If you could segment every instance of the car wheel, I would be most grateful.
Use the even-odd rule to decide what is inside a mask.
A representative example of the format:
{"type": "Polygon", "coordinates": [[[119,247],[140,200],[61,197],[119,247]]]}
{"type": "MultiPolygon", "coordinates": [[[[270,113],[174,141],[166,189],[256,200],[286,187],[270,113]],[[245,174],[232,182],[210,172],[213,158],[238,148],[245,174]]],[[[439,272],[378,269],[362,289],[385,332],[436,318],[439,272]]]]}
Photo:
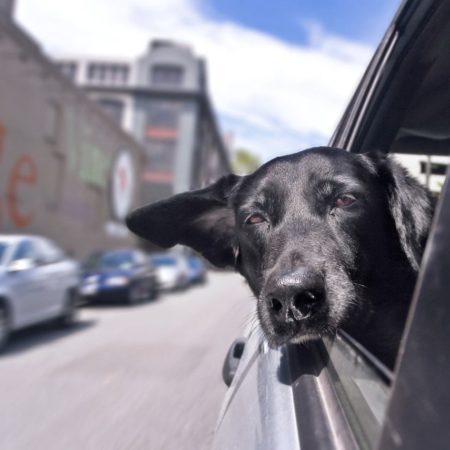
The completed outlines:
{"type": "Polygon", "coordinates": [[[149,291],[149,297],[148,295],[149,300],[156,300],[158,298],[159,292],[155,285],[152,285],[152,286],[149,291]]]}
{"type": "Polygon", "coordinates": [[[142,296],[141,292],[142,290],[138,283],[133,283],[135,284],[131,285],[128,291],[127,298],[127,304],[132,305],[136,304],[142,300],[142,296]]]}
{"type": "Polygon", "coordinates": [[[77,317],[78,313],[78,294],[72,291],[66,294],[66,300],[63,312],[57,320],[57,326],[67,326],[72,325],[75,321],[77,317]]]}
{"type": "Polygon", "coordinates": [[[8,310],[6,306],[4,305],[0,305],[0,351],[3,351],[9,339],[10,333],[10,319],[8,310]]]}

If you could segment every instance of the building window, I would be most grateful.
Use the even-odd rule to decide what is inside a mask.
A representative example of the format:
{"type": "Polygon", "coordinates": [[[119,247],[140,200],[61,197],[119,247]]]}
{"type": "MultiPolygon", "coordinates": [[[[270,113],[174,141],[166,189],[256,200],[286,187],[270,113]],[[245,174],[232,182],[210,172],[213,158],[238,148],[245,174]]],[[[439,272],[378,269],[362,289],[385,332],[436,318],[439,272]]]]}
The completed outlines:
{"type": "Polygon", "coordinates": [[[147,108],[147,117],[144,134],[147,139],[158,140],[173,140],[177,138],[178,132],[178,122],[180,110],[180,103],[175,101],[152,101],[147,108]]]}
{"type": "Polygon", "coordinates": [[[124,109],[124,105],[121,101],[113,99],[99,99],[97,102],[106,113],[108,115],[117,123],[120,125],[122,124],[124,109]]]}
{"type": "Polygon", "coordinates": [[[93,63],[88,65],[88,70],[87,77],[89,82],[96,83],[104,84],[123,85],[127,83],[129,74],[129,69],[127,65],[119,64],[109,64],[93,63]]]}
{"type": "Polygon", "coordinates": [[[151,171],[165,171],[172,172],[174,171],[176,143],[175,141],[170,141],[148,140],[146,144],[147,154],[147,169],[151,171]]]}
{"type": "MultiPolygon", "coordinates": [[[[429,171],[430,175],[440,175],[445,176],[446,174],[448,165],[447,164],[435,163],[430,163],[430,169],[429,171]]],[[[420,161],[420,171],[423,175],[424,174],[428,173],[427,167],[428,163],[424,161],[420,161]]]]}
{"type": "Polygon", "coordinates": [[[149,111],[148,118],[148,123],[153,126],[160,127],[165,127],[176,128],[178,124],[178,110],[171,108],[153,108],[149,111]]]}
{"type": "Polygon", "coordinates": [[[182,84],[184,72],[182,67],[173,65],[156,65],[151,68],[151,84],[155,86],[166,86],[168,87],[179,86],[182,84]]]}
{"type": "Polygon", "coordinates": [[[70,79],[71,81],[75,81],[77,76],[77,64],[75,63],[60,63],[62,64],[58,64],[58,66],[63,75],[70,79]]]}

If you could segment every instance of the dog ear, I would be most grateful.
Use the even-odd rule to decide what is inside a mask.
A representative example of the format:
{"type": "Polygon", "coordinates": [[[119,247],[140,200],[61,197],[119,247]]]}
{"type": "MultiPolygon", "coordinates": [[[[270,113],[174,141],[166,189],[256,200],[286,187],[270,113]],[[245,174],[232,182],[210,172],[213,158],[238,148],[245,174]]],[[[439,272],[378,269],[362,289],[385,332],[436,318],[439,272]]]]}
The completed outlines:
{"type": "Polygon", "coordinates": [[[128,216],[126,222],[129,229],[140,237],[164,248],[168,248],[178,244],[190,246],[218,267],[234,266],[237,249],[237,242],[235,234],[235,221],[233,209],[229,204],[229,198],[239,184],[241,177],[234,175],[229,175],[221,178],[215,183],[203,189],[179,194],[164,200],[137,209],[128,216]]]}
{"type": "Polygon", "coordinates": [[[434,200],[428,190],[421,184],[402,166],[392,157],[379,153],[363,154],[375,163],[376,171],[387,191],[388,205],[400,240],[401,246],[409,262],[414,270],[418,271],[431,224],[434,208],[434,200]]]}

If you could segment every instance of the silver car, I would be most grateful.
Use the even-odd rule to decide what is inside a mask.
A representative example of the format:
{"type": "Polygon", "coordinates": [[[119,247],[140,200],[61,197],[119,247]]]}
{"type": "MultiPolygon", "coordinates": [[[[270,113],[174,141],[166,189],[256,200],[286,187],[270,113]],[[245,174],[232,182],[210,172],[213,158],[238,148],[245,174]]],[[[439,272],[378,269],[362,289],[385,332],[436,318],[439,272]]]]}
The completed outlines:
{"type": "Polygon", "coordinates": [[[185,257],[174,252],[173,253],[167,252],[168,253],[154,254],[150,256],[150,261],[155,268],[159,286],[163,290],[181,290],[187,288],[189,284],[189,267],[185,257]]]}
{"type": "Polygon", "coordinates": [[[77,290],[79,270],[77,263],[69,258],[52,242],[45,238],[34,236],[0,235],[0,349],[4,347],[11,332],[27,326],[52,319],[57,319],[62,324],[67,324],[73,321],[77,304],[77,290]]]}

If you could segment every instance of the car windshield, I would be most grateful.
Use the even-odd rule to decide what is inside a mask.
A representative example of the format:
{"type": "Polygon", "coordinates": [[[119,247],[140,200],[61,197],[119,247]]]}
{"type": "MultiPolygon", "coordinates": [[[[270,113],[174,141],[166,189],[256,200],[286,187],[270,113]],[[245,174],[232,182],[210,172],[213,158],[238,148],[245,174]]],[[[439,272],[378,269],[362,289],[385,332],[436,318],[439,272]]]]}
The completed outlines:
{"type": "Polygon", "coordinates": [[[96,254],[89,258],[84,265],[85,269],[126,269],[132,267],[133,263],[133,256],[131,252],[123,251],[114,251],[116,252],[102,253],[96,254]]]}
{"type": "Polygon", "coordinates": [[[158,267],[163,266],[175,266],[176,264],[176,259],[172,257],[168,256],[155,256],[151,258],[151,262],[156,266],[158,267]]]}
{"type": "Polygon", "coordinates": [[[188,263],[191,268],[200,268],[202,267],[202,263],[199,259],[195,258],[188,258],[188,263]]]}
{"type": "Polygon", "coordinates": [[[4,261],[6,253],[6,251],[8,247],[7,243],[3,242],[0,242],[0,266],[4,265],[5,261],[4,261]]]}

